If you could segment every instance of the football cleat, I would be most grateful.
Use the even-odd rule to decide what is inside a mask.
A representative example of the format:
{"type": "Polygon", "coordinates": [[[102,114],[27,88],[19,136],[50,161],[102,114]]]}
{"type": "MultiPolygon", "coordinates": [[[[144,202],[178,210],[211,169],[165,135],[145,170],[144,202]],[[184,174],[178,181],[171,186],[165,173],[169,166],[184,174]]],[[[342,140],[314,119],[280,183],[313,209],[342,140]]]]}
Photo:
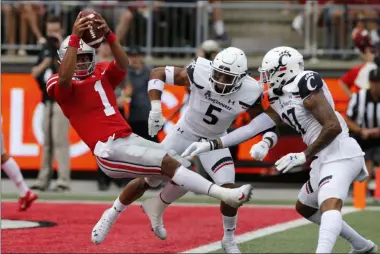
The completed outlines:
{"type": "Polygon", "coordinates": [[[38,197],[33,191],[29,190],[24,197],[20,197],[19,200],[19,211],[26,211],[38,197]]]}
{"type": "Polygon", "coordinates": [[[164,208],[161,200],[157,197],[156,198],[152,198],[144,201],[141,206],[143,212],[147,215],[149,219],[151,224],[151,228],[155,235],[162,240],[165,240],[167,236],[167,232],[163,224],[163,220],[162,216],[164,211],[164,208]]]}
{"type": "Polygon", "coordinates": [[[101,218],[97,223],[93,229],[92,232],[91,239],[92,237],[92,242],[96,244],[99,244],[103,242],[112,226],[118,217],[119,216],[112,216],[110,212],[110,209],[107,209],[103,214],[101,218]]]}
{"type": "Polygon", "coordinates": [[[367,246],[364,248],[360,250],[355,250],[353,247],[352,249],[349,253],[355,254],[366,253],[372,254],[373,253],[377,253],[378,247],[377,245],[370,240],[367,240],[367,246]]]}
{"type": "Polygon", "coordinates": [[[253,190],[253,186],[249,184],[247,184],[237,188],[227,190],[229,191],[228,195],[224,198],[223,202],[224,202],[232,207],[237,208],[241,206],[243,204],[249,201],[251,197],[253,190]]]}
{"type": "Polygon", "coordinates": [[[234,239],[227,239],[223,238],[223,240],[221,242],[222,248],[224,249],[225,253],[241,253],[234,239]]]}

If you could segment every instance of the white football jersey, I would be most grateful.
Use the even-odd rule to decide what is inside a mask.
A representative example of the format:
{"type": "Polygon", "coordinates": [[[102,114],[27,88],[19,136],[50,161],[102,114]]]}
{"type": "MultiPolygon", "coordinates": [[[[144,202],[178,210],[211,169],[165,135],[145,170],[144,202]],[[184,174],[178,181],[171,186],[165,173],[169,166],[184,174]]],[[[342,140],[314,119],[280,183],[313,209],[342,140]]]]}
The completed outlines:
{"type": "MultiPolygon", "coordinates": [[[[298,133],[302,135],[303,140],[306,145],[309,145],[314,142],[321,132],[322,128],[317,119],[312,115],[310,111],[305,108],[303,101],[305,99],[316,90],[322,89],[327,100],[333,109],[335,110],[334,102],[331,94],[326,84],[317,72],[310,71],[304,71],[289,81],[282,89],[283,95],[276,95],[272,89],[268,91],[270,106],[276,111],[283,121],[295,129],[298,133]]],[[[339,113],[335,111],[342,129],[340,136],[348,136],[348,128],[344,119],[339,113]]]]}
{"type": "Polygon", "coordinates": [[[218,94],[212,91],[210,87],[210,77],[212,69],[211,65],[211,61],[201,57],[197,57],[193,61],[187,68],[188,77],[190,82],[190,87],[191,91],[188,106],[186,111],[175,127],[184,129],[193,136],[208,139],[213,139],[224,135],[232,123],[239,114],[247,110],[251,107],[261,103],[263,89],[256,80],[247,75],[244,80],[239,90],[231,94],[227,95],[218,94]]]}

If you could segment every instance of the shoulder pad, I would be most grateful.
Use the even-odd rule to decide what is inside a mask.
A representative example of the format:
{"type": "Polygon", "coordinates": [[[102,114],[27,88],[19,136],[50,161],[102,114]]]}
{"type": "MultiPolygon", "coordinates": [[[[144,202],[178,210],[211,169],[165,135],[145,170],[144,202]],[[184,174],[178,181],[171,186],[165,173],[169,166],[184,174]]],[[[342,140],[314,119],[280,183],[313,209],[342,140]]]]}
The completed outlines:
{"type": "Polygon", "coordinates": [[[210,61],[201,57],[195,57],[192,62],[188,65],[187,69],[187,73],[190,81],[192,85],[193,85],[199,89],[203,89],[207,81],[208,83],[210,66],[210,61]]]}
{"type": "Polygon", "coordinates": [[[239,92],[242,94],[241,99],[238,104],[249,106],[247,107],[253,107],[257,105],[260,105],[263,97],[263,88],[254,78],[248,77],[243,81],[242,89],[239,92]]]}
{"type": "Polygon", "coordinates": [[[305,73],[300,79],[298,83],[298,87],[301,98],[304,99],[310,95],[311,94],[317,91],[323,87],[323,81],[319,74],[315,72],[311,71],[307,72],[305,72],[305,73]]]}

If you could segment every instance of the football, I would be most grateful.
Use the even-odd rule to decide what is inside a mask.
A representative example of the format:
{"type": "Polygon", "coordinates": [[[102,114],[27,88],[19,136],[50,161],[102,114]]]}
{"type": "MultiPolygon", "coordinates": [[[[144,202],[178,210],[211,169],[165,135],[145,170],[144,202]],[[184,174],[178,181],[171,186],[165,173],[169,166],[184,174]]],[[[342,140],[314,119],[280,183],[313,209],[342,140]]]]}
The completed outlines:
{"type": "MultiPolygon", "coordinates": [[[[101,44],[104,38],[104,33],[103,29],[98,29],[99,23],[94,22],[91,26],[91,28],[87,30],[83,33],[82,39],[85,43],[94,48],[98,48],[101,44]]],[[[91,10],[85,10],[83,11],[82,12],[82,17],[89,17],[92,21],[96,20],[99,16],[95,11],[91,10]]]]}

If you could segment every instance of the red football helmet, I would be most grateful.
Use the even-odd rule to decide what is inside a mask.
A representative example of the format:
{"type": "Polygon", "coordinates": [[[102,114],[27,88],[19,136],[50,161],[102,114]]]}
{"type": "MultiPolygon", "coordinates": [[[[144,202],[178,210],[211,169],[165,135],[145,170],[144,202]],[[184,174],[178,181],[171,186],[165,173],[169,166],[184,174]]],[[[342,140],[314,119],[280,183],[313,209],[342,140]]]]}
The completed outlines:
{"type": "Polygon", "coordinates": [[[364,29],[363,30],[355,29],[352,34],[353,42],[355,47],[357,47],[360,51],[361,53],[365,53],[366,48],[370,48],[372,52],[374,50],[374,46],[372,41],[371,40],[368,30],[364,29]]]}
{"type": "MultiPolygon", "coordinates": [[[[73,76],[79,78],[84,78],[88,76],[94,71],[95,67],[95,57],[96,53],[95,49],[83,42],[83,40],[80,40],[80,47],[77,52],[77,62],[74,74],[73,76]]],[[[67,50],[69,41],[71,36],[67,36],[63,42],[62,43],[58,51],[59,63],[61,62],[67,50]]]]}

